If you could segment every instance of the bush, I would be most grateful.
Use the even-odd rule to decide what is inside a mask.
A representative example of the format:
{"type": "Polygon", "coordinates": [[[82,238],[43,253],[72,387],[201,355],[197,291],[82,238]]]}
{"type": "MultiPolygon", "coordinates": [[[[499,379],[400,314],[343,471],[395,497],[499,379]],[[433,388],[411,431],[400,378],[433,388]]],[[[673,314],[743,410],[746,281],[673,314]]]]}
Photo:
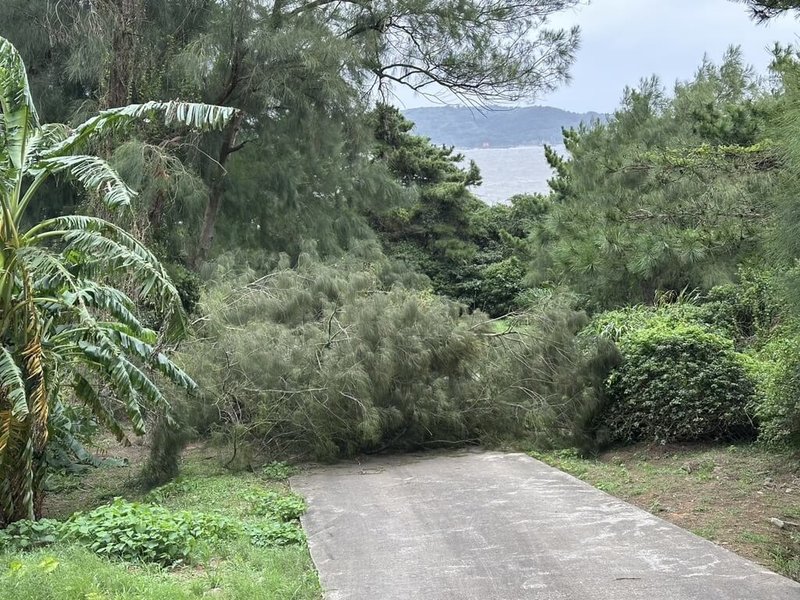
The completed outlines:
{"type": "Polygon", "coordinates": [[[785,309],[784,293],[777,284],[773,273],[742,269],[738,283],[723,285],[714,287],[702,298],[697,315],[700,319],[719,330],[724,331],[727,337],[731,337],[740,348],[764,343],[770,336],[780,321],[780,315],[785,309]]]}
{"type": "Polygon", "coordinates": [[[64,540],[77,542],[88,547],[97,554],[121,559],[168,565],[186,561],[200,539],[207,540],[219,539],[235,535],[237,528],[233,522],[220,516],[187,511],[173,512],[165,508],[150,504],[132,503],[117,497],[110,505],[101,506],[86,514],[76,513],[62,525],[60,532],[64,540]]]}
{"type": "Polygon", "coordinates": [[[757,410],[760,426],[759,438],[769,445],[783,447],[800,447],[800,339],[797,335],[786,333],[770,341],[757,356],[762,365],[761,390],[761,397],[757,410]]]}
{"type": "Polygon", "coordinates": [[[645,328],[652,326],[671,326],[694,325],[723,337],[729,337],[729,329],[710,315],[710,310],[702,306],[686,301],[679,301],[655,306],[632,306],[604,312],[595,316],[584,331],[582,335],[597,335],[616,343],[645,328]]]}
{"type": "Polygon", "coordinates": [[[755,387],[746,371],[743,358],[734,351],[732,342],[698,325],[677,323],[671,319],[656,318],[648,320],[642,328],[625,333],[618,339],[624,362],[612,372],[607,381],[608,405],[599,417],[597,427],[600,437],[616,443],[629,443],[642,441],[683,442],[740,439],[753,436],[755,431],[753,409],[755,387]]]}
{"type": "Polygon", "coordinates": [[[525,269],[522,263],[515,256],[498,262],[492,263],[482,269],[480,284],[480,294],[475,304],[483,310],[493,316],[507,314],[517,309],[516,298],[523,290],[523,280],[525,276],[525,269]]]}

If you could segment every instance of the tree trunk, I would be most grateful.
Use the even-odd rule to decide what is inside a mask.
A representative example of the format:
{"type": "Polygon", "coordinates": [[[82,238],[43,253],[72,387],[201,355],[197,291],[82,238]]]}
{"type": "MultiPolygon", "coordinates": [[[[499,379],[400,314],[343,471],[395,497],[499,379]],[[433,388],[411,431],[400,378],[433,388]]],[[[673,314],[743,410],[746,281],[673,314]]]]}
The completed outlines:
{"type": "Polygon", "coordinates": [[[117,0],[112,2],[111,9],[114,13],[111,45],[112,49],[105,95],[101,101],[104,108],[112,108],[126,105],[133,100],[133,77],[137,66],[136,62],[137,46],[137,31],[143,15],[143,5],[142,0],[117,0]]]}
{"type": "Polygon", "coordinates": [[[236,141],[243,117],[243,113],[239,112],[234,118],[227,128],[218,158],[219,170],[217,174],[213,179],[210,189],[209,199],[205,209],[199,242],[191,262],[193,267],[197,268],[202,261],[207,257],[213,242],[215,226],[221,205],[225,186],[225,166],[230,156],[237,150],[236,141]]]}

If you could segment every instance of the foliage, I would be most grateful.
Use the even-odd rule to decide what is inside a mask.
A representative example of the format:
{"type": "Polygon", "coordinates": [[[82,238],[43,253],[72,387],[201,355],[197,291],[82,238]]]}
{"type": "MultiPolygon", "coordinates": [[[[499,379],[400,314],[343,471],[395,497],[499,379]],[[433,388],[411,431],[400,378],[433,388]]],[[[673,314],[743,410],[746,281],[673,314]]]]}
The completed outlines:
{"type": "Polygon", "coordinates": [[[177,477],[168,482],[149,491],[144,497],[144,502],[155,504],[162,504],[167,500],[176,496],[184,494],[196,488],[197,486],[196,482],[179,477],[177,477]]]}
{"type": "Polygon", "coordinates": [[[724,286],[714,287],[705,297],[672,297],[668,295],[660,297],[656,306],[635,305],[608,311],[595,315],[582,335],[598,335],[617,343],[642,329],[652,326],[668,326],[693,325],[701,327],[721,337],[736,340],[743,330],[752,326],[750,310],[752,306],[742,299],[747,293],[740,285],[730,284],[724,286]]]}
{"type": "Polygon", "coordinates": [[[86,514],[77,513],[64,523],[61,533],[64,540],[81,543],[100,555],[127,560],[147,562],[169,565],[187,560],[198,542],[230,537],[235,533],[235,523],[220,516],[187,511],[173,512],[160,506],[129,502],[117,497],[111,504],[99,507],[86,514]]]}
{"type": "Polygon", "coordinates": [[[297,472],[297,469],[291,465],[281,461],[274,461],[263,466],[261,470],[262,474],[269,480],[274,481],[284,481],[288,479],[297,472]]]}
{"type": "Polygon", "coordinates": [[[510,313],[517,309],[517,297],[524,291],[523,282],[525,275],[525,269],[521,261],[515,255],[497,262],[492,263],[482,269],[479,295],[473,303],[486,310],[493,316],[510,313]]]}
{"type": "Polygon", "coordinates": [[[774,108],[751,69],[745,65],[739,49],[730,49],[719,66],[705,59],[692,81],[678,84],[672,97],[668,97],[657,78],[643,80],[639,88],[626,90],[622,107],[608,120],[565,132],[564,140],[570,158],[561,158],[551,149],[545,154],[558,175],[550,182],[553,202],[540,230],[533,237],[531,270],[536,283],[566,284],[585,297],[591,308],[606,308],[628,303],[653,304],[660,293],[705,290],[730,280],[740,262],[755,255],[765,237],[765,222],[771,214],[771,192],[775,182],[769,173],[779,165],[774,148],[764,140],[767,123],[774,108]]]}
{"type": "Polygon", "coordinates": [[[247,507],[240,518],[235,518],[236,511],[229,507],[224,517],[220,512],[205,512],[197,510],[177,510],[151,502],[170,504],[183,497],[192,497],[204,488],[195,476],[176,480],[149,492],[145,498],[147,503],[131,502],[118,498],[87,513],[77,512],[64,522],[45,519],[38,521],[18,521],[0,532],[0,552],[17,552],[57,543],[79,544],[102,556],[135,562],[169,565],[196,559],[199,543],[205,547],[235,540],[247,540],[260,548],[297,544],[306,541],[297,521],[306,509],[305,500],[296,494],[263,488],[261,484],[241,487],[240,494],[247,507]]]}
{"type": "Polygon", "coordinates": [[[751,11],[752,17],[760,23],[779,16],[791,11],[795,11],[800,10],[800,3],[796,0],[734,0],[748,5],[751,11]]]}
{"type": "Polygon", "coordinates": [[[60,530],[60,523],[51,519],[41,519],[37,521],[25,520],[16,521],[0,531],[0,552],[14,552],[29,551],[41,546],[47,546],[57,541],[60,530]]]}
{"type": "MultiPolygon", "coordinates": [[[[321,593],[318,578],[298,528],[293,525],[284,527],[285,538],[292,536],[300,541],[278,546],[276,540],[263,547],[256,546],[249,530],[272,529],[273,519],[249,515],[250,506],[243,497],[270,491],[285,493],[285,486],[266,483],[260,475],[246,472],[234,475],[222,468],[215,453],[208,448],[193,447],[183,456],[184,472],[180,479],[154,491],[147,498],[176,513],[221,514],[235,525],[235,536],[222,539],[199,539],[190,558],[191,568],[165,569],[159,564],[111,560],[77,544],[60,541],[43,548],[20,552],[0,550],[0,580],[5,600],[81,598],[113,598],[123,600],[159,600],[166,598],[180,600],[208,596],[226,599],[283,600],[290,597],[307,600],[319,600],[321,593]]],[[[87,511],[104,502],[111,491],[139,494],[139,490],[129,486],[131,469],[94,470],[80,477],[80,490],[71,485],[59,502],[62,514],[77,506],[87,511]]]]}
{"type": "Polygon", "coordinates": [[[203,304],[211,317],[199,340],[186,347],[182,357],[231,425],[247,426],[252,437],[279,450],[330,458],[385,446],[406,447],[434,440],[462,439],[469,414],[461,414],[456,406],[467,401],[456,392],[471,382],[467,364],[479,352],[479,336],[470,328],[478,319],[460,319],[458,307],[428,293],[398,287],[388,288],[380,281],[386,267],[381,263],[363,268],[357,256],[326,265],[305,254],[296,268],[279,270],[243,286],[215,285],[203,304]]]}
{"type": "MultiPolygon", "coordinates": [[[[755,385],[755,395],[747,415],[758,428],[760,439],[772,445],[786,446],[798,443],[796,432],[800,430],[797,420],[799,409],[797,405],[796,354],[798,350],[791,311],[786,303],[780,275],[767,270],[741,269],[738,282],[715,287],[701,297],[673,299],[666,297],[655,307],[628,307],[598,314],[581,335],[600,335],[621,344],[642,331],[654,328],[678,330],[686,326],[697,327],[720,338],[732,340],[737,350],[748,353],[738,357],[749,378],[755,385]]],[[[710,367],[697,374],[710,379],[716,371],[710,367]]],[[[692,387],[690,377],[680,387],[692,387]]]]}
{"type": "Polygon", "coordinates": [[[780,284],[780,276],[770,270],[757,270],[750,268],[741,271],[737,282],[714,287],[702,298],[699,308],[703,320],[720,328],[742,348],[756,346],[763,343],[773,335],[786,311],[785,293],[780,284]]]}
{"type": "Polygon", "coordinates": [[[197,339],[186,345],[181,355],[187,369],[196,376],[223,418],[222,427],[235,429],[279,456],[301,455],[327,459],[384,449],[405,449],[457,443],[504,440],[542,433],[550,422],[557,422],[559,430],[549,437],[563,443],[577,408],[591,396],[593,371],[581,372],[594,354],[589,340],[577,342],[574,335],[583,317],[561,306],[521,316],[498,332],[482,313],[467,314],[463,307],[416,287],[390,259],[362,252],[329,263],[304,254],[295,268],[281,268],[259,277],[251,273],[240,283],[212,283],[202,303],[206,319],[197,339]]]}
{"type": "Polygon", "coordinates": [[[800,273],[798,269],[800,250],[798,222],[797,183],[797,172],[800,165],[800,146],[797,141],[800,128],[800,56],[795,48],[775,46],[773,68],[777,75],[775,100],[776,110],[774,118],[770,120],[768,133],[774,140],[781,166],[775,175],[776,186],[769,200],[775,206],[768,227],[764,254],[768,269],[776,273],[777,289],[787,302],[790,311],[795,314],[800,303],[800,273]]]}
{"type": "MultiPolygon", "coordinates": [[[[128,182],[136,182],[143,196],[131,219],[133,228],[160,247],[159,255],[198,266],[208,254],[237,245],[298,254],[301,241],[318,240],[320,253],[337,253],[349,248],[351,241],[371,236],[363,213],[398,204],[397,189],[381,163],[368,160],[371,141],[365,115],[373,98],[387,98],[398,85],[445,96],[453,94],[475,104],[512,101],[546,91],[565,80],[578,43],[578,31],[547,27],[552,16],[578,0],[448,1],[435,5],[417,0],[384,0],[368,3],[237,0],[132,0],[94,3],[76,2],[54,4],[48,0],[5,0],[0,32],[19,44],[33,68],[33,84],[50,119],[79,121],[87,111],[135,102],[182,98],[245,110],[249,117],[236,119],[220,134],[199,140],[192,136],[161,137],[157,126],[109,157],[128,182]]],[[[41,209],[51,216],[76,198],[50,188],[41,209]]]]}
{"type": "Polygon", "coordinates": [[[431,279],[435,291],[497,317],[517,309],[516,296],[523,290],[524,268],[516,256],[513,240],[525,238],[543,212],[539,198],[523,196],[512,199],[512,206],[486,206],[467,189],[480,183],[480,174],[474,162],[464,169],[461,165],[464,156],[454,154],[452,148],[434,146],[428,139],[410,133],[412,126],[394,107],[379,105],[371,115],[377,141],[375,152],[376,159],[385,163],[392,176],[403,185],[413,198],[411,205],[373,214],[371,221],[389,255],[402,260],[431,279]]]}
{"type": "Polygon", "coordinates": [[[647,323],[620,335],[618,343],[623,357],[622,363],[609,376],[607,382],[608,403],[595,423],[600,438],[613,443],[629,443],[641,441],[676,442],[741,439],[751,437],[755,434],[754,410],[755,388],[746,371],[743,359],[734,350],[732,342],[698,325],[682,323],[673,318],[656,316],[647,319],[647,323]]]}
{"type": "Polygon", "coordinates": [[[279,547],[305,543],[306,539],[303,529],[296,524],[288,522],[276,522],[272,521],[258,526],[246,526],[245,531],[249,536],[252,544],[258,548],[279,547]]]}
{"type": "Polygon", "coordinates": [[[136,195],[105,160],[86,152],[89,145],[111,134],[120,136],[130,132],[137,123],[162,121],[165,126],[193,127],[199,130],[223,127],[235,111],[213,106],[176,102],[131,105],[102,111],[73,130],[62,124],[40,124],[29,87],[25,67],[14,46],[0,37],[0,227],[0,342],[0,476],[5,483],[0,491],[0,525],[23,518],[33,519],[39,512],[49,429],[56,429],[65,420],[49,417],[63,415],[61,385],[71,385],[77,399],[89,407],[97,419],[121,440],[124,432],[98,382],[104,382],[126,411],[135,432],[144,430],[144,410],[151,407],[164,412],[168,403],[154,381],[156,373],[190,391],[195,383],[167,357],[162,348],[185,330],[185,320],[177,291],[160,263],[148,249],[121,227],[98,217],[62,216],[31,222],[28,211],[41,186],[54,178],[68,178],[99,199],[110,210],[129,206],[136,195]],[[162,336],[144,326],[136,314],[136,301],[150,303],[166,324],[162,336]],[[132,290],[133,299],[121,289],[123,284],[132,290]]]}
{"type": "Polygon", "coordinates": [[[435,147],[429,140],[409,133],[413,124],[406,120],[396,108],[380,104],[372,114],[377,139],[375,154],[377,159],[383,161],[394,178],[409,190],[414,200],[412,205],[373,215],[371,221],[389,254],[405,261],[413,268],[430,277],[437,292],[456,298],[460,295],[459,283],[476,275],[471,265],[478,249],[470,235],[470,216],[481,208],[482,203],[466,189],[479,182],[481,178],[474,162],[465,170],[458,165],[464,156],[453,154],[453,148],[435,147]]]}
{"type": "Polygon", "coordinates": [[[495,429],[501,432],[501,439],[522,440],[542,448],[578,447],[590,451],[595,445],[590,428],[593,417],[605,402],[604,382],[610,371],[618,364],[620,358],[616,346],[599,336],[575,334],[585,328],[588,318],[584,312],[571,309],[568,302],[558,296],[549,298],[539,297],[537,309],[523,313],[497,334],[497,338],[489,347],[482,361],[485,366],[481,371],[482,393],[492,400],[495,411],[484,418],[503,424],[495,429]]]}
{"type": "Polygon", "coordinates": [[[263,517],[269,517],[277,521],[281,521],[285,522],[297,520],[306,510],[306,504],[303,498],[295,494],[281,495],[275,492],[266,492],[253,498],[253,503],[252,514],[263,517]]]}
{"type": "Polygon", "coordinates": [[[109,562],[82,548],[73,547],[57,550],[52,547],[18,556],[2,555],[0,582],[4,590],[4,598],[19,600],[34,598],[45,600],[59,600],[65,598],[78,598],[93,600],[110,597],[128,600],[159,600],[163,598],[182,600],[191,597],[166,575],[153,569],[149,571],[132,571],[128,565],[109,562]]]}
{"type": "Polygon", "coordinates": [[[800,448],[800,340],[795,332],[785,331],[766,344],[757,357],[761,364],[760,393],[761,397],[757,410],[760,430],[758,438],[771,446],[800,448]]]}

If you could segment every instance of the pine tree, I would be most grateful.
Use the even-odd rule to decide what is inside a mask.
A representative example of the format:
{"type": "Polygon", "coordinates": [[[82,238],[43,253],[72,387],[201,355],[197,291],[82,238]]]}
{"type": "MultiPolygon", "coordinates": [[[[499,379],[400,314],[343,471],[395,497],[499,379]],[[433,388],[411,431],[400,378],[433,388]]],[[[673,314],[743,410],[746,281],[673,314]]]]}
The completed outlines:
{"type": "Polygon", "coordinates": [[[756,84],[753,72],[744,66],[740,51],[732,48],[718,67],[706,59],[691,82],[678,84],[670,98],[656,78],[646,79],[637,90],[627,90],[622,106],[607,123],[596,123],[565,133],[564,142],[571,157],[562,159],[549,150],[546,155],[557,174],[552,183],[552,206],[544,228],[536,235],[532,249],[539,283],[566,283],[601,306],[632,302],[653,303],[660,292],[705,289],[728,279],[741,261],[758,249],[770,207],[765,200],[771,187],[769,150],[764,138],[764,128],[770,110],[770,101],[756,84]]]}

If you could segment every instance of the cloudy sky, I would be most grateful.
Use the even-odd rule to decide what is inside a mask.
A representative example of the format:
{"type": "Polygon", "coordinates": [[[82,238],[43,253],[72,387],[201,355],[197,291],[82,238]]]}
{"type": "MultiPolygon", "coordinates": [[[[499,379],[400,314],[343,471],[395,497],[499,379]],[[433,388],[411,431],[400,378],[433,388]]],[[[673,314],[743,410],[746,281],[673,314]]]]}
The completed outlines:
{"type": "MultiPolygon", "coordinates": [[[[800,21],[790,17],[774,20],[766,25],[757,25],[750,19],[745,6],[728,0],[592,0],[591,4],[559,14],[553,24],[565,27],[578,24],[582,31],[582,45],[572,70],[573,82],[548,97],[537,99],[536,104],[544,104],[578,112],[590,111],[610,112],[618,105],[624,86],[634,85],[643,77],[657,73],[666,84],[690,78],[706,53],[717,61],[729,45],[740,45],[748,62],[763,71],[770,60],[768,49],[776,41],[797,43],[800,39],[800,21]]],[[[407,108],[430,105],[425,99],[398,90],[397,102],[407,108]]]]}

